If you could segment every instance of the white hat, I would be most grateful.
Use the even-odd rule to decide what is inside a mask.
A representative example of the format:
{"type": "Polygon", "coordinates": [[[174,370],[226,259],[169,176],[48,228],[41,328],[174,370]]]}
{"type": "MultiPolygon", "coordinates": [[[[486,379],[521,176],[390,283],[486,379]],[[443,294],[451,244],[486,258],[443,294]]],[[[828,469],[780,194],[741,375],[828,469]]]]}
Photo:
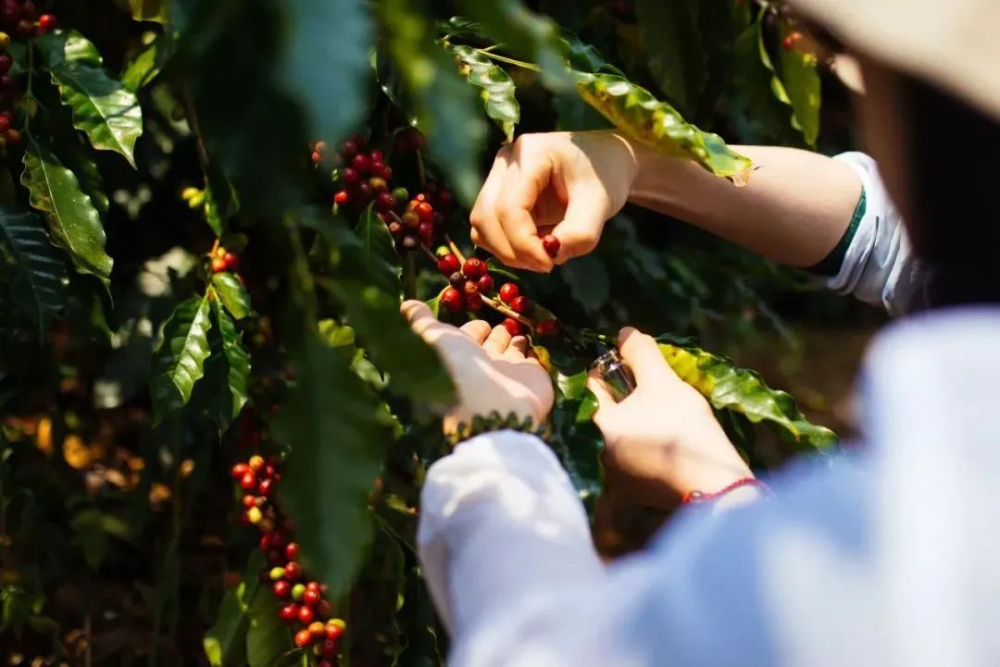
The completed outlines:
{"type": "Polygon", "coordinates": [[[934,84],[1000,119],[1000,0],[791,0],[792,4],[805,16],[817,22],[850,47],[916,77],[934,84]]]}

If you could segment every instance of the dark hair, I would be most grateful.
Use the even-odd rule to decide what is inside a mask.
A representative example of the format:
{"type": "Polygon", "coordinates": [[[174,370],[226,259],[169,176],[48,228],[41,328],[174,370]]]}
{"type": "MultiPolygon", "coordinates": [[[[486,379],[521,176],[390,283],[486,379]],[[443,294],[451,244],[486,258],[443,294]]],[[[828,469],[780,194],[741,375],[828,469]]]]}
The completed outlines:
{"type": "Polygon", "coordinates": [[[916,252],[927,272],[927,286],[916,308],[928,308],[977,303],[1000,303],[1000,122],[926,83],[910,78],[906,84],[910,114],[910,190],[912,218],[907,225],[916,252]]]}

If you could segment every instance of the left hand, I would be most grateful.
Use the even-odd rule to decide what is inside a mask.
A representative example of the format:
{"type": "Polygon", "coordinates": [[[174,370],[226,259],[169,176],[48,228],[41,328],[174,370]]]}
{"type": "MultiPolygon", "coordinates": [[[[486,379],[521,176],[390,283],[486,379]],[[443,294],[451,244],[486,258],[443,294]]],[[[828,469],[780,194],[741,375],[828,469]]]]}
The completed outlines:
{"type": "Polygon", "coordinates": [[[486,416],[495,411],[505,417],[513,412],[520,419],[530,417],[537,426],[544,422],[552,408],[554,395],[551,379],[529,348],[527,337],[520,336],[513,338],[502,325],[492,328],[483,320],[471,321],[459,328],[438,321],[427,305],[419,301],[407,301],[402,304],[401,311],[408,318],[414,331],[435,348],[448,369],[457,388],[458,400],[445,417],[445,432],[453,431],[459,424],[468,423],[476,416],[486,416]]]}

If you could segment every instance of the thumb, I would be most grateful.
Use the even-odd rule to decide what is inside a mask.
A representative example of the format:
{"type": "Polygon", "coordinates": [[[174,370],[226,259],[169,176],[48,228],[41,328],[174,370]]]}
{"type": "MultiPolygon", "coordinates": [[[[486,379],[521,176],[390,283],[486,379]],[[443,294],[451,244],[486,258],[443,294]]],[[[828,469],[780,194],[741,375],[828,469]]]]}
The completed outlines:
{"type": "Polygon", "coordinates": [[[586,255],[596,247],[606,221],[606,198],[600,188],[595,186],[590,186],[583,188],[577,188],[571,191],[564,218],[551,232],[560,242],[560,249],[555,262],[560,264],[574,257],[586,255]]]}
{"type": "Polygon", "coordinates": [[[601,378],[597,369],[593,369],[588,373],[587,386],[596,396],[598,403],[598,409],[593,418],[594,422],[600,426],[600,422],[608,417],[610,412],[618,405],[605,383],[601,378]]]}

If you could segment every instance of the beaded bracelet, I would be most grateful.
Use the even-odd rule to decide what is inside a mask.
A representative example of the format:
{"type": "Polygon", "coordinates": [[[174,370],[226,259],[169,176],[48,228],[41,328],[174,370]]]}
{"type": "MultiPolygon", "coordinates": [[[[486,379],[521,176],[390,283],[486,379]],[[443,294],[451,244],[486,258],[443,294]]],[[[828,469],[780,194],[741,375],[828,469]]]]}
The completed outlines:
{"type": "Polygon", "coordinates": [[[550,430],[547,424],[540,426],[535,426],[531,417],[520,418],[513,412],[503,417],[499,412],[495,411],[485,416],[479,415],[475,416],[470,423],[460,423],[453,432],[448,435],[448,442],[453,447],[463,441],[485,433],[503,430],[513,430],[536,436],[544,440],[550,435],[550,430]]]}
{"type": "Polygon", "coordinates": [[[682,496],[682,503],[687,504],[694,504],[716,500],[735,490],[747,486],[753,486],[757,488],[766,496],[773,496],[773,492],[768,485],[761,481],[752,477],[746,477],[738,480],[715,492],[689,491],[682,496]]]}

